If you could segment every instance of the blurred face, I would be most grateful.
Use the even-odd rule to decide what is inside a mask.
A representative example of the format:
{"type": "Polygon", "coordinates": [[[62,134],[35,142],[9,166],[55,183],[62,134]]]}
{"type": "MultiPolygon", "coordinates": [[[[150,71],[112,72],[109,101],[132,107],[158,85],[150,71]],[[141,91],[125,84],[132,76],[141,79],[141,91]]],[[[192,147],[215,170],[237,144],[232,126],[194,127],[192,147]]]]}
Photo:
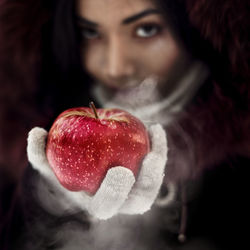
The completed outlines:
{"type": "Polygon", "coordinates": [[[166,82],[166,79],[170,79],[174,68],[184,55],[170,32],[169,28],[159,10],[151,0],[77,0],[77,21],[83,41],[82,45],[82,58],[83,64],[87,72],[100,83],[112,89],[124,89],[134,87],[148,77],[155,77],[160,82],[166,82]]]}

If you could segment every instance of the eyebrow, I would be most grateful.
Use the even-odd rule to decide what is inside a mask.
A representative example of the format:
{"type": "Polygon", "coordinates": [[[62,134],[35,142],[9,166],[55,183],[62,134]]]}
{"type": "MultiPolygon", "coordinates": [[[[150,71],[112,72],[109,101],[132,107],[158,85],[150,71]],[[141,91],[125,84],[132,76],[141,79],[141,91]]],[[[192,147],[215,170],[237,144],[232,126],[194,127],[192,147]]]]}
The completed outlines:
{"type": "Polygon", "coordinates": [[[126,25],[127,24],[137,21],[137,20],[149,15],[156,14],[160,14],[160,11],[156,9],[149,9],[145,10],[139,13],[127,18],[126,19],[122,21],[122,24],[126,25]]]}
{"type": "MultiPolygon", "coordinates": [[[[147,9],[143,11],[127,18],[122,21],[122,24],[125,25],[129,24],[133,22],[137,21],[137,20],[149,15],[156,14],[160,14],[161,12],[159,10],[155,9],[147,9]]],[[[98,24],[85,18],[81,16],[76,16],[77,21],[82,24],[90,26],[94,28],[98,27],[98,24]]]]}
{"type": "Polygon", "coordinates": [[[76,18],[77,22],[81,23],[81,24],[93,27],[93,28],[98,27],[98,24],[89,20],[85,19],[85,18],[80,16],[76,16],[76,18]]]}

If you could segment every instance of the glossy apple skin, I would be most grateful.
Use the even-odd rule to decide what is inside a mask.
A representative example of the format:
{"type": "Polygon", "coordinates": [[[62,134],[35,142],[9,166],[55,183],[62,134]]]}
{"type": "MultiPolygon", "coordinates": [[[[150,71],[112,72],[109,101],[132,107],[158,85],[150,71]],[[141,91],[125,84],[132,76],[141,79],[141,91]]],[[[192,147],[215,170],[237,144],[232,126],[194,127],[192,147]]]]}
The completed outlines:
{"type": "Polygon", "coordinates": [[[150,151],[150,143],[146,129],[141,121],[127,112],[119,109],[97,109],[98,119],[96,118],[91,108],[81,107],[67,110],[60,114],[50,129],[47,140],[46,153],[48,161],[59,181],[66,189],[73,191],[79,191],[83,190],[90,194],[94,194],[99,187],[109,168],[117,166],[122,166],[132,170],[136,178],[144,156],[150,151]]]}

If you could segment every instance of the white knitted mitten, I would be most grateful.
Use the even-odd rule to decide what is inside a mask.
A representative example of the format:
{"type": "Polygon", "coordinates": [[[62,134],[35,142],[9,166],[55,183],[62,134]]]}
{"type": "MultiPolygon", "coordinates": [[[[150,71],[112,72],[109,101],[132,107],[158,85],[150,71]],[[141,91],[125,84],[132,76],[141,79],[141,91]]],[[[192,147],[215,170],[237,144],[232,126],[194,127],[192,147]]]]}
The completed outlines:
{"type": "Polygon", "coordinates": [[[91,215],[99,219],[107,219],[119,213],[134,214],[142,214],[149,210],[157,197],[160,188],[163,181],[165,167],[167,160],[167,142],[165,132],[161,125],[158,124],[150,126],[149,131],[151,139],[151,151],[144,159],[138,176],[136,181],[132,171],[122,166],[117,166],[109,169],[101,185],[94,196],[90,196],[83,191],[73,192],[66,189],[60,184],[48,163],[45,152],[47,134],[47,131],[42,128],[37,127],[32,129],[29,133],[27,150],[29,162],[32,164],[33,168],[39,171],[42,176],[48,180],[53,188],[53,191],[63,194],[65,206],[69,203],[73,206],[87,211],[91,215]]]}

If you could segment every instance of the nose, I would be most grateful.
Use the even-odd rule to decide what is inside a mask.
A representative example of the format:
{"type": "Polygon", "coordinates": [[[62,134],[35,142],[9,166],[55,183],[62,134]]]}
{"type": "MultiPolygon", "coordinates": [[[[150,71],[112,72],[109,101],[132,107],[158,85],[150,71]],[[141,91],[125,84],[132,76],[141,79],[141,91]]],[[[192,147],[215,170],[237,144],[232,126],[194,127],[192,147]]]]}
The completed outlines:
{"type": "Polygon", "coordinates": [[[104,68],[107,79],[112,82],[116,81],[120,81],[114,84],[118,85],[125,81],[131,78],[135,72],[135,66],[131,57],[129,49],[125,41],[122,41],[122,39],[118,37],[113,37],[109,42],[106,53],[106,60],[104,68]]]}

